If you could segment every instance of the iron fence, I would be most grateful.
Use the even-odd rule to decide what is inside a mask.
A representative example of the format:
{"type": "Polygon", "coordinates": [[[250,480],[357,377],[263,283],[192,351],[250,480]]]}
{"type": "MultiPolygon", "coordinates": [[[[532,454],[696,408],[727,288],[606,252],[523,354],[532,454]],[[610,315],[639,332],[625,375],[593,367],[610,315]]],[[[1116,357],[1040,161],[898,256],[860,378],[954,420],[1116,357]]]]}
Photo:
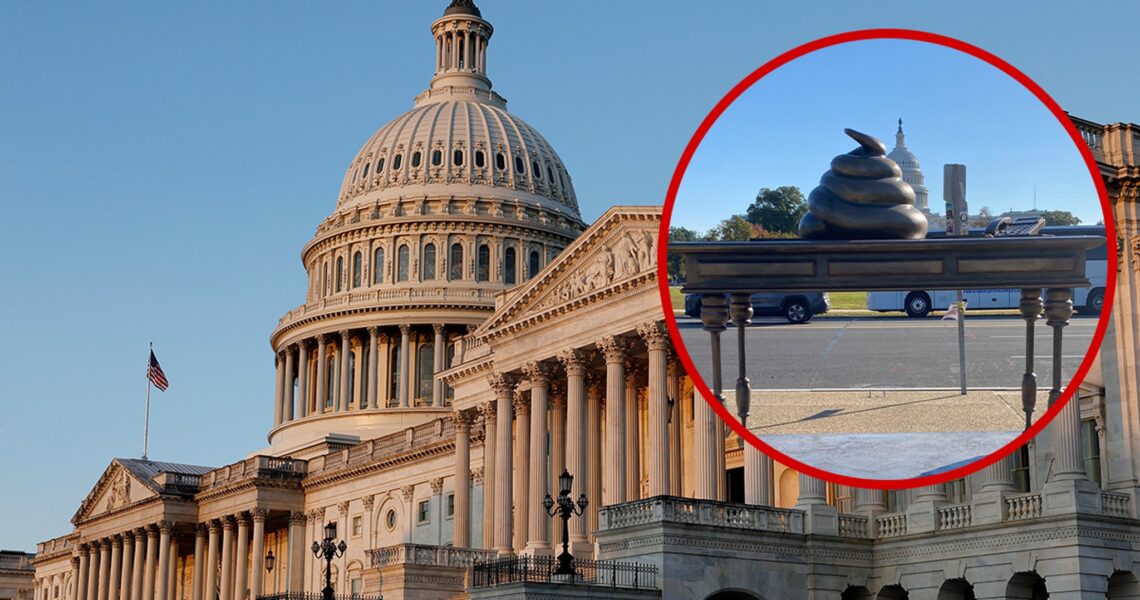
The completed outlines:
{"type": "MultiPolygon", "coordinates": [[[[256,600],[324,600],[323,594],[319,592],[282,592],[277,594],[260,595],[256,596],[256,600]]],[[[352,594],[333,594],[334,600],[381,600],[381,597],[376,595],[352,594]]]]}
{"type": "Polygon", "coordinates": [[[574,575],[557,573],[558,561],[555,557],[524,556],[484,561],[475,561],[471,581],[471,587],[486,587],[517,582],[540,583],[570,583],[628,589],[656,589],[657,566],[652,565],[611,561],[574,560],[574,575]]]}

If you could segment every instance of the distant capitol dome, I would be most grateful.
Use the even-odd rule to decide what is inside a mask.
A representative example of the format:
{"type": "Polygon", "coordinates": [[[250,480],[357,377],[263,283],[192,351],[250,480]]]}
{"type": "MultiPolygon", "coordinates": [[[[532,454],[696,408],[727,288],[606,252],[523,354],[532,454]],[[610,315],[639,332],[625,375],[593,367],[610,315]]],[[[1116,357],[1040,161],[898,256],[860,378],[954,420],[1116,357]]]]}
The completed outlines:
{"type": "Polygon", "coordinates": [[[887,156],[901,167],[903,180],[913,188],[916,196],[916,207],[928,212],[928,190],[924,183],[924,177],[918,159],[905,145],[905,136],[902,125],[901,117],[898,122],[898,129],[896,135],[896,145],[887,156]]]}

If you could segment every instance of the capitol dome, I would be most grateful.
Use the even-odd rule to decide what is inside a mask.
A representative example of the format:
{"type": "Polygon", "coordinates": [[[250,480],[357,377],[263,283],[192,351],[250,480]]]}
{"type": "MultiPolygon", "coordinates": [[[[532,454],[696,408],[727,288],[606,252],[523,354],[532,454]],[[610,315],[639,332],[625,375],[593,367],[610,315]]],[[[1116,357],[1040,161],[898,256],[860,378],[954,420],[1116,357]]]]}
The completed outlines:
{"type": "Polygon", "coordinates": [[[928,190],[924,183],[924,177],[918,159],[905,145],[905,136],[902,126],[902,118],[898,122],[898,129],[896,135],[896,145],[886,157],[897,163],[902,171],[902,179],[914,189],[916,199],[915,206],[928,213],[928,190]]]}
{"type": "Polygon", "coordinates": [[[487,46],[494,30],[471,0],[454,0],[430,27],[435,41],[435,70],[428,89],[416,96],[412,110],[391,120],[368,139],[347,167],[333,213],[321,222],[300,255],[309,280],[304,303],[283,315],[271,336],[278,374],[273,426],[268,435],[273,453],[301,457],[323,453],[330,444],[370,439],[449,415],[452,392],[435,375],[449,368],[468,351],[468,333],[486,320],[513,287],[535,277],[585,229],[569,174],[554,149],[532,126],[506,110],[506,100],[493,90],[486,68],[487,46]]]}

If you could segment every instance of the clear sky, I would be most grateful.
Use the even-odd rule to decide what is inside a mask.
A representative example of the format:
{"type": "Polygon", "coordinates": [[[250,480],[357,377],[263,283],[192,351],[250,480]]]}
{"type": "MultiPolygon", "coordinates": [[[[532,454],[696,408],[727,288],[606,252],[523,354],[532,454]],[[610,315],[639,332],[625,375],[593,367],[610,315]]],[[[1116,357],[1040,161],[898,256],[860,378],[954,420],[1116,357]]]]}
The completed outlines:
{"type": "Polygon", "coordinates": [[[842,132],[846,126],[876,136],[893,149],[898,118],[903,118],[906,147],[917,156],[924,172],[931,211],[944,215],[943,164],[958,163],[967,165],[967,201],[972,214],[987,206],[991,214],[1035,208],[1046,210],[1069,210],[1089,225],[1104,220],[1093,179],[1074,142],[1047,107],[1018,82],[990,64],[965,53],[939,45],[917,41],[892,39],[856,41],[829,47],[792,60],[753,84],[720,116],[698,148],[681,184],[671,223],[704,232],[731,214],[743,213],[760,188],[794,185],[807,196],[835,156],[858,146],[842,132]]]}
{"type": "MultiPolygon", "coordinates": [[[[0,25],[0,202],[3,208],[0,272],[0,453],[0,547],[24,549],[70,530],[69,519],[112,457],[138,457],[141,447],[147,342],[152,340],[172,387],[153,396],[150,455],[154,459],[218,466],[235,462],[264,446],[272,418],[274,371],[268,336],[281,314],[302,302],[305,286],[299,251],[332,208],[346,165],[375,129],[411,107],[411,99],[428,85],[434,52],[428,27],[447,3],[439,2],[230,2],[6,3],[0,25]]],[[[865,27],[913,27],[951,35],[986,48],[1026,71],[1071,112],[1095,121],[1140,121],[1133,26],[1140,11],[1131,4],[1098,3],[1094,13],[1050,2],[874,3],[668,2],[518,2],[479,0],[480,8],[496,29],[489,48],[489,74],[513,111],[533,125],[556,147],[572,175],[587,222],[615,203],[660,204],[681,150],[707,112],[739,79],[781,52],[820,36],[865,27]]],[[[936,117],[904,112],[912,146],[927,169],[962,155],[936,145],[936,117]]],[[[827,145],[808,164],[811,186],[831,156],[852,146],[829,127],[827,145]]],[[[860,125],[888,137],[901,109],[893,107],[860,125]]],[[[916,89],[884,63],[875,76],[900,83],[903,98],[916,89]]],[[[786,182],[759,175],[744,191],[786,182]]]]}

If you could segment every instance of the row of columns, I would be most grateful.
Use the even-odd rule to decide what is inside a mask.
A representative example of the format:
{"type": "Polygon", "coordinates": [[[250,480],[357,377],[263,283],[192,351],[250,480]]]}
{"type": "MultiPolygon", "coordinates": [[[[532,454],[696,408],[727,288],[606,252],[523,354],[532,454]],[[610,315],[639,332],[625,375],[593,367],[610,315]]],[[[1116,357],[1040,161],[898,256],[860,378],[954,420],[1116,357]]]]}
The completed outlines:
{"type": "Polygon", "coordinates": [[[173,585],[177,555],[177,541],[172,539],[173,526],[170,522],[162,521],[156,524],[116,534],[102,539],[89,541],[79,546],[77,559],[73,564],[73,580],[76,600],[174,600],[173,585]]]}
{"type": "Polygon", "coordinates": [[[481,33],[473,29],[447,30],[437,34],[436,40],[437,44],[436,53],[437,74],[449,71],[460,70],[481,73],[485,73],[485,56],[486,40],[481,33]]]}
{"type": "MultiPolygon", "coordinates": [[[[412,325],[400,324],[398,338],[390,336],[379,327],[368,327],[365,335],[353,330],[342,330],[334,334],[318,334],[315,338],[315,358],[308,339],[289,345],[279,351],[275,360],[277,372],[274,418],[275,426],[314,414],[349,411],[354,403],[357,409],[374,409],[388,406],[390,399],[390,383],[397,382],[398,407],[409,407],[415,399],[416,376],[412,372],[413,335],[417,335],[422,343],[429,339],[433,342],[432,374],[442,371],[446,364],[446,347],[449,337],[446,324],[433,324],[431,338],[414,332],[412,325]],[[389,344],[399,339],[399,363],[391,366],[387,360],[381,363],[380,343],[389,344]],[[347,357],[351,354],[354,340],[358,340],[365,360],[357,364],[353,375],[347,357]],[[328,346],[337,345],[336,374],[328,372],[328,346]],[[332,407],[326,407],[326,399],[331,395],[333,399],[332,407]],[[362,391],[353,403],[353,389],[362,391]],[[309,379],[315,373],[315,386],[310,385],[309,379]],[[316,361],[315,369],[308,366],[311,359],[316,361]]],[[[431,406],[444,407],[446,390],[442,381],[432,377],[431,406]]]]}
{"type": "MultiPolygon", "coordinates": [[[[501,555],[551,553],[550,518],[540,508],[545,494],[557,495],[556,481],[564,468],[576,477],[572,496],[585,493],[591,502],[586,516],[570,520],[571,552],[592,552],[589,532],[597,529],[597,508],[641,498],[641,444],[644,439],[646,464],[646,495],[681,495],[680,423],[678,405],[680,367],[669,359],[669,339],[661,323],[652,321],[637,328],[647,350],[647,425],[644,434],[639,430],[638,379],[629,371],[642,371],[641,365],[631,365],[631,339],[612,335],[593,344],[605,359],[604,377],[589,371],[593,351],[582,348],[568,349],[553,357],[528,363],[517,372],[493,373],[488,380],[496,399],[479,406],[485,425],[483,547],[494,548],[501,555]],[[529,394],[517,392],[521,381],[529,383],[529,394]]],[[[454,545],[470,546],[469,493],[470,430],[475,414],[461,412],[456,415],[456,517],[454,545]]]]}

